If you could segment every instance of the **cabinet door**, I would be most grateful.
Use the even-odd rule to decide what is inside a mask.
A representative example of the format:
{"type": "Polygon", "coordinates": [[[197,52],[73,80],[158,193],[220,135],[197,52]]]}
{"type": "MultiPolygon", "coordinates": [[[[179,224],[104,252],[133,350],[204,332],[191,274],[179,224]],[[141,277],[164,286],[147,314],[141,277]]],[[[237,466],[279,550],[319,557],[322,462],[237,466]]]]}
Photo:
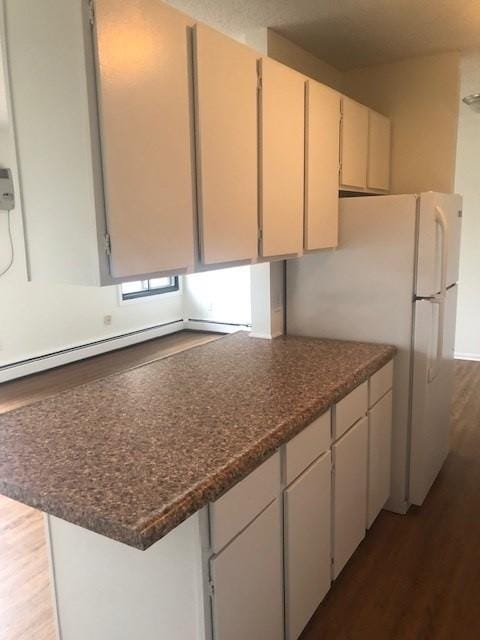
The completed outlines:
{"type": "Polygon", "coordinates": [[[201,259],[204,264],[209,264],[253,258],[257,256],[258,240],[258,197],[257,152],[258,136],[257,109],[257,54],[245,46],[203,25],[196,25],[194,33],[195,52],[197,119],[196,133],[197,137],[199,215],[201,259]]]}
{"type": "Polygon", "coordinates": [[[219,554],[211,559],[211,574],[214,586],[213,609],[214,640],[278,640],[284,637],[283,618],[283,566],[281,516],[278,498],[250,525],[219,554]]]}
{"type": "Polygon", "coordinates": [[[342,101],[341,153],[341,175],[340,182],[341,186],[363,188],[367,186],[368,131],[368,108],[363,105],[348,98],[344,97],[342,101]]]}
{"type": "Polygon", "coordinates": [[[366,525],[367,493],[367,458],[368,436],[368,418],[365,417],[349,430],[333,447],[334,474],[333,535],[333,579],[337,578],[343,568],[365,535],[366,525]]]}
{"type": "Polygon", "coordinates": [[[98,91],[105,195],[108,227],[112,246],[111,263],[112,275],[119,278],[165,271],[179,271],[194,264],[194,213],[192,161],[193,149],[193,98],[191,94],[190,34],[188,18],[157,0],[139,0],[122,4],[116,0],[95,0],[98,68],[98,91]]]}
{"type": "Polygon", "coordinates": [[[338,246],[338,218],[339,212],[338,189],[338,176],[340,133],[340,95],[327,87],[309,79],[306,90],[305,181],[305,227],[304,248],[310,250],[338,246]]]}
{"type": "Polygon", "coordinates": [[[370,527],[390,496],[391,474],[391,450],[392,428],[392,392],[390,390],[369,412],[369,443],[368,466],[368,496],[367,519],[367,529],[370,527]]]}
{"type": "Polygon", "coordinates": [[[367,186],[372,189],[376,189],[388,191],[390,184],[390,155],[391,133],[391,124],[389,118],[369,109],[369,129],[367,186]]]}
{"type": "Polygon", "coordinates": [[[268,256],[295,254],[302,250],[303,242],[305,117],[305,81],[303,76],[273,60],[264,58],[260,62],[262,88],[260,96],[260,217],[262,234],[261,255],[268,256]]]}
{"type": "Polygon", "coordinates": [[[331,455],[328,451],[297,479],[285,492],[285,587],[287,636],[288,640],[296,640],[320,603],[330,588],[331,578],[331,455]]]}

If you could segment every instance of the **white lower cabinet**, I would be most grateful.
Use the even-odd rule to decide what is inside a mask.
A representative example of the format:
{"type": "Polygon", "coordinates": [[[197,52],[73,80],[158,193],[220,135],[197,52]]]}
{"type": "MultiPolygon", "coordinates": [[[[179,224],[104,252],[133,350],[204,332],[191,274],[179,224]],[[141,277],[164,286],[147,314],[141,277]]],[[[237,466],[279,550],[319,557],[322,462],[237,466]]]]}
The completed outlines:
{"type": "Polygon", "coordinates": [[[370,410],[369,415],[368,492],[367,515],[367,527],[369,529],[390,496],[391,470],[392,411],[392,391],[390,391],[370,410]]]}
{"type": "Polygon", "coordinates": [[[363,417],[333,445],[334,482],[333,489],[333,579],[337,578],[341,571],[365,536],[366,524],[367,486],[368,423],[368,417],[363,417]]]}
{"type": "Polygon", "coordinates": [[[296,640],[329,590],[331,582],[331,454],[329,450],[308,468],[292,485],[285,490],[284,500],[285,516],[285,592],[286,614],[286,640],[296,640]]]}
{"type": "Polygon", "coordinates": [[[392,416],[392,381],[393,367],[390,363],[315,420],[268,460],[209,507],[209,523],[210,551],[209,572],[212,585],[212,640],[297,640],[329,590],[332,580],[336,579],[360,543],[389,496],[390,488],[392,416]]]}
{"type": "Polygon", "coordinates": [[[213,619],[213,640],[281,640],[284,636],[284,626],[283,603],[284,597],[283,572],[282,523],[280,501],[277,499],[264,511],[220,553],[212,558],[210,567],[214,590],[212,601],[213,619]]]}

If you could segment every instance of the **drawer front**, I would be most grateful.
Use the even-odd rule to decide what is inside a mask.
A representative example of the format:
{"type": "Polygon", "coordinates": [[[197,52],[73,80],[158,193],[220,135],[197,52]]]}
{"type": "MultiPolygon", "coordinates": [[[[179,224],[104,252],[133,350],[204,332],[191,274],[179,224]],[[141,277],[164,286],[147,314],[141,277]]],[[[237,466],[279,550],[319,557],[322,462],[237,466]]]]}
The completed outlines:
{"type": "Polygon", "coordinates": [[[368,407],[368,380],[355,389],[338,403],[335,407],[334,411],[333,430],[333,435],[335,441],[339,438],[357,421],[366,414],[368,407]]]}
{"type": "Polygon", "coordinates": [[[333,447],[334,480],[333,499],[333,579],[337,577],[364,537],[366,530],[367,502],[367,477],[368,439],[368,418],[366,417],[359,422],[338,442],[333,447]]]}
{"type": "Polygon", "coordinates": [[[370,378],[369,385],[369,407],[371,407],[392,388],[393,384],[393,360],[392,360],[370,378]]]}
{"type": "Polygon", "coordinates": [[[284,508],[285,534],[285,592],[287,640],[297,640],[306,625],[330,588],[331,578],[331,455],[329,450],[321,457],[285,491],[284,508]]]}
{"type": "Polygon", "coordinates": [[[211,542],[212,549],[215,554],[244,528],[271,502],[280,494],[280,455],[278,451],[263,464],[216,501],[210,504],[209,508],[210,520],[211,542]]]}
{"type": "MultiPolygon", "coordinates": [[[[277,499],[229,545],[222,552],[211,559],[210,565],[211,575],[214,587],[214,596],[212,600],[213,626],[213,637],[217,640],[281,640],[284,636],[284,602],[281,502],[277,499]]],[[[157,638],[166,637],[161,633],[157,638]]],[[[169,636],[168,640],[178,640],[169,636]]]]}
{"type": "Polygon", "coordinates": [[[330,447],[331,441],[331,411],[329,410],[313,422],[288,443],[285,448],[286,454],[286,481],[287,485],[297,478],[310,464],[330,447]]]}
{"type": "Polygon", "coordinates": [[[373,408],[369,414],[369,440],[368,493],[367,528],[370,528],[390,496],[391,476],[391,452],[392,430],[392,394],[390,390],[373,408]]]}

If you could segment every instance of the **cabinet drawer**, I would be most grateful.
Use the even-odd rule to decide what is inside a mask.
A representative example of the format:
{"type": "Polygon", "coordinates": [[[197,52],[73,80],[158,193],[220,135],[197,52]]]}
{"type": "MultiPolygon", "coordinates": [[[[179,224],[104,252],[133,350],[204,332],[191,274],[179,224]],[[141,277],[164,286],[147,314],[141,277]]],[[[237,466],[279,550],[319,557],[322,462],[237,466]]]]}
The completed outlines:
{"type": "Polygon", "coordinates": [[[333,511],[333,579],[336,579],[364,537],[366,529],[367,501],[367,469],[368,447],[368,418],[366,417],[360,421],[332,447],[334,470],[333,511]]]}
{"type": "Polygon", "coordinates": [[[336,405],[334,409],[333,432],[333,437],[335,441],[342,436],[354,423],[367,413],[368,405],[368,382],[366,381],[355,389],[338,403],[336,405]]]}
{"type": "Polygon", "coordinates": [[[281,502],[277,499],[226,548],[218,555],[213,557],[210,564],[211,575],[214,586],[214,596],[212,600],[213,626],[213,637],[217,640],[281,640],[284,636],[283,571],[281,512],[281,502]]]}
{"type": "Polygon", "coordinates": [[[331,412],[329,410],[313,422],[294,438],[286,444],[286,483],[289,484],[296,478],[317,458],[330,447],[331,439],[331,412]]]}
{"type": "Polygon", "coordinates": [[[369,414],[368,494],[367,513],[367,529],[371,526],[390,496],[391,476],[391,451],[392,429],[392,394],[390,390],[373,408],[369,414]]]}
{"type": "Polygon", "coordinates": [[[307,623],[330,588],[331,578],[331,454],[329,450],[312,465],[285,491],[284,506],[285,534],[285,593],[287,640],[297,640],[307,623]]]}
{"type": "Polygon", "coordinates": [[[393,387],[393,359],[371,377],[369,383],[369,407],[371,407],[393,387]]]}
{"type": "Polygon", "coordinates": [[[254,519],[264,508],[278,496],[280,489],[280,456],[278,452],[216,501],[210,504],[209,509],[210,519],[211,541],[212,550],[216,553],[221,549],[236,535],[254,519]]]}

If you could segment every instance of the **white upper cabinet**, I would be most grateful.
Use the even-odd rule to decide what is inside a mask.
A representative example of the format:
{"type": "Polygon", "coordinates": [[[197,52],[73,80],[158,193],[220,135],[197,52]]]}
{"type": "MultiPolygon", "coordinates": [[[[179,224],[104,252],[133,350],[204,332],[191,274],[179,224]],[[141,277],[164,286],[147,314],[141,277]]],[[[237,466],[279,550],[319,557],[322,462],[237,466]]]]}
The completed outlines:
{"type": "Polygon", "coordinates": [[[125,277],[163,271],[178,271],[194,265],[194,193],[193,186],[191,65],[189,61],[189,19],[157,0],[138,0],[121,4],[116,0],[95,0],[98,70],[97,74],[104,185],[108,227],[111,240],[111,272],[114,277],[125,277]]]}
{"type": "Polygon", "coordinates": [[[266,257],[295,254],[302,250],[303,242],[305,115],[305,80],[303,76],[271,59],[264,58],[260,62],[261,80],[260,107],[260,219],[262,235],[261,248],[261,255],[266,257]]]}
{"type": "Polygon", "coordinates": [[[305,182],[305,228],[304,247],[307,251],[338,246],[338,217],[339,211],[338,190],[340,108],[340,94],[312,80],[308,80],[306,89],[305,182]]]}
{"type": "Polygon", "coordinates": [[[367,107],[344,96],[342,102],[341,152],[341,163],[340,182],[341,186],[354,187],[362,189],[367,187],[368,130],[369,115],[369,111],[367,107]]]}
{"type": "Polygon", "coordinates": [[[257,55],[253,50],[203,25],[196,25],[194,31],[196,98],[199,218],[200,238],[200,255],[202,263],[210,264],[256,258],[258,249],[258,192],[257,151],[258,137],[257,114],[257,55]]]}
{"type": "Polygon", "coordinates": [[[369,114],[369,131],[367,186],[372,189],[388,191],[390,186],[390,158],[391,136],[391,126],[390,119],[370,109],[369,114]]]}

